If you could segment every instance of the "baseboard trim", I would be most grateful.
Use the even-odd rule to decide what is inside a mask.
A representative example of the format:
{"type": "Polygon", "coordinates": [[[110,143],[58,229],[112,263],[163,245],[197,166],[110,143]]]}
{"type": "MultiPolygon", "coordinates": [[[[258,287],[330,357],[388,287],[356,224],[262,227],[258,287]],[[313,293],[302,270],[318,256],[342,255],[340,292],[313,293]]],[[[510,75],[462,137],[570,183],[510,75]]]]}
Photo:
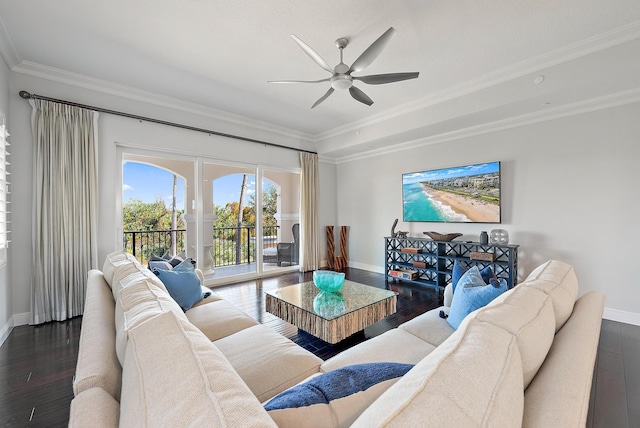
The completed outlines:
{"type": "Polygon", "coordinates": [[[8,338],[14,326],[14,323],[13,318],[10,318],[6,324],[4,325],[0,331],[0,346],[2,346],[7,338],[8,338]]]}
{"type": "Polygon", "coordinates": [[[372,265],[360,263],[352,261],[348,261],[348,267],[350,267],[365,270],[372,272],[384,274],[384,268],[380,266],[376,265],[372,265]]]}
{"type": "Polygon", "coordinates": [[[30,321],[30,314],[31,313],[27,312],[26,313],[14,314],[13,317],[13,325],[15,326],[28,325],[30,321]]]}
{"type": "Polygon", "coordinates": [[[640,326],[640,313],[636,313],[625,311],[608,308],[604,308],[603,318],[608,320],[620,322],[633,325],[640,326]]]}

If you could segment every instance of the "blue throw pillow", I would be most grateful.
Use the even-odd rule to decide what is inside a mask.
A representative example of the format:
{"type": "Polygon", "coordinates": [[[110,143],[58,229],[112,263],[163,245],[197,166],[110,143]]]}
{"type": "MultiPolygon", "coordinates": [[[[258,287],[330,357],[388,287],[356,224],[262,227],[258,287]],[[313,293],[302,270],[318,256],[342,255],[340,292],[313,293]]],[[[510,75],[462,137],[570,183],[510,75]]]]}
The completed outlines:
{"type": "Polygon", "coordinates": [[[507,290],[507,282],[503,279],[498,280],[492,279],[488,286],[484,281],[477,266],[474,266],[465,273],[459,280],[456,293],[454,293],[447,321],[453,328],[457,329],[466,316],[470,313],[486,305],[501,294],[507,290]]]}
{"type": "Polygon", "coordinates": [[[174,256],[169,260],[168,261],[174,268],[183,262],[187,259],[186,254],[183,250],[182,252],[174,256]]]}
{"type": "MultiPolygon", "coordinates": [[[[452,274],[452,293],[454,293],[460,278],[469,270],[463,266],[456,260],[454,263],[452,274]]],[[[490,266],[487,266],[480,271],[480,272],[485,284],[489,284],[491,281],[491,279],[498,279],[493,271],[490,266]]]]}
{"type": "Polygon", "coordinates": [[[314,377],[281,393],[267,402],[264,407],[279,427],[300,427],[302,421],[314,421],[317,425],[319,420],[325,426],[350,426],[360,414],[387,389],[414,366],[409,364],[381,362],[361,364],[343,367],[314,377]]]}
{"type": "Polygon", "coordinates": [[[153,269],[153,271],[160,279],[173,299],[177,302],[184,311],[188,310],[196,303],[203,299],[203,294],[200,279],[197,275],[189,259],[188,259],[172,270],[153,269]],[[178,268],[183,264],[186,264],[182,268],[178,268]]]}
{"type": "Polygon", "coordinates": [[[164,260],[160,261],[161,260],[150,260],[148,263],[148,268],[151,270],[155,269],[168,270],[172,270],[172,266],[168,261],[164,260]]]}

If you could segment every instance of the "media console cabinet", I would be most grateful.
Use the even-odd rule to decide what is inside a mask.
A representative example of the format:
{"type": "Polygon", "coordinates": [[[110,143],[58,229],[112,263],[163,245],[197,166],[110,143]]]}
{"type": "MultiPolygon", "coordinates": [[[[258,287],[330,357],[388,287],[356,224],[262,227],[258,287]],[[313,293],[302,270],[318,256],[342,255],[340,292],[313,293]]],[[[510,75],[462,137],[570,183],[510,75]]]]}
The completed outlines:
{"type": "Polygon", "coordinates": [[[450,280],[455,260],[467,268],[476,265],[481,269],[489,265],[498,278],[505,279],[510,289],[517,284],[517,255],[518,245],[497,245],[466,241],[436,241],[429,238],[412,238],[385,237],[385,272],[386,280],[401,281],[421,285],[433,287],[439,290],[443,289],[450,280]]]}

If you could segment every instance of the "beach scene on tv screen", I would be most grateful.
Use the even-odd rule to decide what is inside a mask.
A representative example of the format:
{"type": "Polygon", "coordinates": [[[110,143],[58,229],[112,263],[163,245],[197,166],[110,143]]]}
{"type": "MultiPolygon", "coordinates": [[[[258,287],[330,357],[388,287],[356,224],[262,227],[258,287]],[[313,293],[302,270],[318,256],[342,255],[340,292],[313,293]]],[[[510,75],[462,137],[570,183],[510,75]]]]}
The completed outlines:
{"type": "Polygon", "coordinates": [[[500,223],[500,162],[493,162],[435,170],[403,174],[403,207],[404,221],[443,222],[465,222],[500,223]]]}

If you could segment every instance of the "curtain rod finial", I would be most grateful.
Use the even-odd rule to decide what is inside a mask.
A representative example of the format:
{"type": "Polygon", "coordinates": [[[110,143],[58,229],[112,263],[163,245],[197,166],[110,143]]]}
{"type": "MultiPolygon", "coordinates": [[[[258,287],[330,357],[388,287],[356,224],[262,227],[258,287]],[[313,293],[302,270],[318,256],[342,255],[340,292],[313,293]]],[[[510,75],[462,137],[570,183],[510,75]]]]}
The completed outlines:
{"type": "Polygon", "coordinates": [[[19,93],[20,97],[22,97],[24,99],[30,99],[32,96],[29,92],[22,90],[19,93]]]}

